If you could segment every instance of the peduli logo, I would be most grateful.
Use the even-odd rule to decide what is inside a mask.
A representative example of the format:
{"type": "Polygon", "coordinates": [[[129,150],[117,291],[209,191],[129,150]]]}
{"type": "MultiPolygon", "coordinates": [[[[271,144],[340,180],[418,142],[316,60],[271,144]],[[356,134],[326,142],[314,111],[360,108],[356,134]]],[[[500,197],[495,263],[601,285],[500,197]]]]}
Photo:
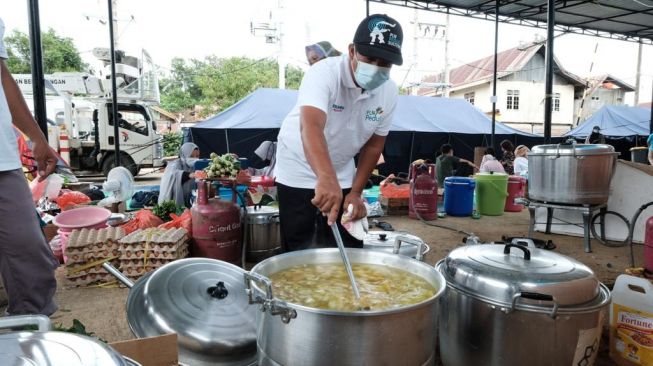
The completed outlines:
{"type": "Polygon", "coordinates": [[[382,108],[383,107],[378,106],[375,110],[367,110],[365,120],[375,122],[379,122],[382,120],[382,116],[384,112],[382,108]]]}
{"type": "MultiPolygon", "coordinates": [[[[396,24],[392,24],[385,21],[381,18],[374,18],[369,21],[368,26],[369,31],[370,29],[370,45],[374,45],[376,41],[380,44],[386,44],[384,33],[391,32],[391,28],[395,28],[396,24]]],[[[397,35],[393,33],[389,33],[389,44],[395,47],[399,47],[396,41],[397,35]]]]}

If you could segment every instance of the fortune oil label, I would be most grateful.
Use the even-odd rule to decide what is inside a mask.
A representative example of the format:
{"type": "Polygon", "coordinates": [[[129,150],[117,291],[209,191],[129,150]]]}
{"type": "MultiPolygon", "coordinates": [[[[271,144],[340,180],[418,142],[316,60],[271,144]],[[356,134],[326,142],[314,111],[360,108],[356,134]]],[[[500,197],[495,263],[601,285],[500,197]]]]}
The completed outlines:
{"type": "Polygon", "coordinates": [[[613,315],[616,319],[611,330],[612,341],[611,347],[613,352],[617,354],[624,359],[638,365],[653,365],[653,314],[639,311],[615,303],[613,315]]]}

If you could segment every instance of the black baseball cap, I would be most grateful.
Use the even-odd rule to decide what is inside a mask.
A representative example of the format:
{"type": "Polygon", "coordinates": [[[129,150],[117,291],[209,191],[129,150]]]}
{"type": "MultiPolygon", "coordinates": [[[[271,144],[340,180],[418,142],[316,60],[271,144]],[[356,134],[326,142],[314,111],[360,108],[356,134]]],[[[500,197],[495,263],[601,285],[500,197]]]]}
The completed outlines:
{"type": "Polygon", "coordinates": [[[403,32],[400,24],[394,19],[384,14],[375,14],[367,17],[360,23],[356,31],[353,42],[356,46],[356,50],[361,54],[368,57],[379,58],[390,62],[396,65],[402,65],[403,61],[401,50],[403,39],[403,32]]]}

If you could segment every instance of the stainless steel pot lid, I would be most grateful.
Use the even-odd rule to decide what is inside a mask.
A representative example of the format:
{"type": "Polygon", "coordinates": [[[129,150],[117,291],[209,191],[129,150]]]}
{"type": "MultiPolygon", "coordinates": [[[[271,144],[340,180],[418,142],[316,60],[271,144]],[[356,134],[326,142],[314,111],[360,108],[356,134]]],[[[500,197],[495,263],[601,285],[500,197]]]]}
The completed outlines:
{"type": "Polygon", "coordinates": [[[602,144],[558,144],[560,145],[551,144],[549,145],[540,145],[534,146],[528,156],[547,155],[574,155],[578,156],[591,155],[598,155],[615,154],[614,146],[602,144]]]}
{"type": "Polygon", "coordinates": [[[492,302],[508,305],[521,293],[536,294],[529,297],[533,300],[547,300],[536,295],[552,296],[559,306],[584,304],[596,299],[600,292],[600,283],[590,268],[572,258],[548,251],[534,248],[526,248],[519,245],[509,244],[507,245],[469,245],[455,249],[446,258],[439,268],[449,285],[470,295],[492,302]]]}
{"type": "Polygon", "coordinates": [[[141,289],[138,283],[132,288],[128,302],[128,319],[133,332],[139,337],[144,337],[169,333],[177,333],[181,360],[195,365],[218,364],[218,359],[225,364],[250,364],[238,361],[254,356],[256,352],[256,307],[249,305],[243,279],[244,270],[229,263],[207,258],[186,258],[167,264],[152,273],[146,280],[141,289]]]}
{"type": "Polygon", "coordinates": [[[247,223],[252,224],[267,224],[273,222],[274,220],[278,220],[279,213],[279,209],[277,207],[265,206],[247,206],[247,223]]]}
{"type": "MultiPolygon", "coordinates": [[[[423,254],[429,253],[430,248],[422,239],[414,235],[408,233],[393,231],[369,231],[365,236],[363,240],[363,245],[364,249],[368,249],[384,251],[392,253],[396,239],[398,238],[403,239],[404,238],[411,242],[423,244],[424,248],[423,254]]],[[[411,257],[415,257],[417,252],[417,246],[403,244],[400,248],[399,254],[405,255],[411,257]]]]}
{"type": "Polygon", "coordinates": [[[60,332],[49,331],[45,332],[13,332],[0,334],[0,365],[23,366],[47,365],[52,366],[115,366],[128,366],[133,364],[127,362],[119,353],[109,346],[92,338],[75,334],[60,332]]]}

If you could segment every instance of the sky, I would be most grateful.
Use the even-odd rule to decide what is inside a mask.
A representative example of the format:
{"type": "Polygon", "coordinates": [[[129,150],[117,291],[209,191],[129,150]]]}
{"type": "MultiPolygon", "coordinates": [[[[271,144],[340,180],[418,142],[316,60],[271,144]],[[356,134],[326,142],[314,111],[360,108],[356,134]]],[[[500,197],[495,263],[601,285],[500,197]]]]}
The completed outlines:
{"type": "MultiPolygon", "coordinates": [[[[256,59],[281,55],[291,64],[303,68],[307,67],[303,46],[328,39],[339,51],[346,51],[358,24],[365,16],[365,0],[183,0],[117,0],[118,25],[116,34],[119,48],[137,56],[145,48],[164,72],[169,67],[171,59],[176,57],[201,59],[211,54],[220,57],[244,56],[256,59]],[[282,43],[267,44],[262,32],[252,34],[250,24],[264,23],[281,24],[282,43]]],[[[587,36],[568,34],[555,38],[554,44],[555,54],[564,68],[582,77],[594,76],[609,73],[629,84],[635,86],[638,45],[634,43],[587,36]]],[[[425,11],[420,11],[384,4],[370,3],[370,13],[385,13],[399,21],[404,31],[403,55],[404,66],[393,67],[391,77],[402,87],[425,75],[441,72],[444,67],[444,42],[441,28],[435,37],[414,25],[415,15],[419,23],[446,24],[446,15],[425,11]],[[427,36],[413,40],[416,33],[427,36]]],[[[107,0],[39,0],[42,30],[53,28],[59,35],[72,38],[87,63],[95,64],[91,51],[95,47],[108,47],[107,0]]],[[[452,68],[491,55],[494,49],[494,22],[451,15],[449,25],[449,62],[452,68]]],[[[16,28],[28,33],[27,0],[2,0],[0,4],[0,17],[5,23],[7,33],[16,28]]],[[[503,24],[499,24],[499,51],[515,47],[522,42],[530,42],[538,35],[545,37],[546,30],[503,24]]],[[[653,46],[644,44],[642,56],[642,76],[639,102],[650,102],[653,85],[653,46]]],[[[634,92],[625,99],[628,104],[633,104],[634,92]]]]}

